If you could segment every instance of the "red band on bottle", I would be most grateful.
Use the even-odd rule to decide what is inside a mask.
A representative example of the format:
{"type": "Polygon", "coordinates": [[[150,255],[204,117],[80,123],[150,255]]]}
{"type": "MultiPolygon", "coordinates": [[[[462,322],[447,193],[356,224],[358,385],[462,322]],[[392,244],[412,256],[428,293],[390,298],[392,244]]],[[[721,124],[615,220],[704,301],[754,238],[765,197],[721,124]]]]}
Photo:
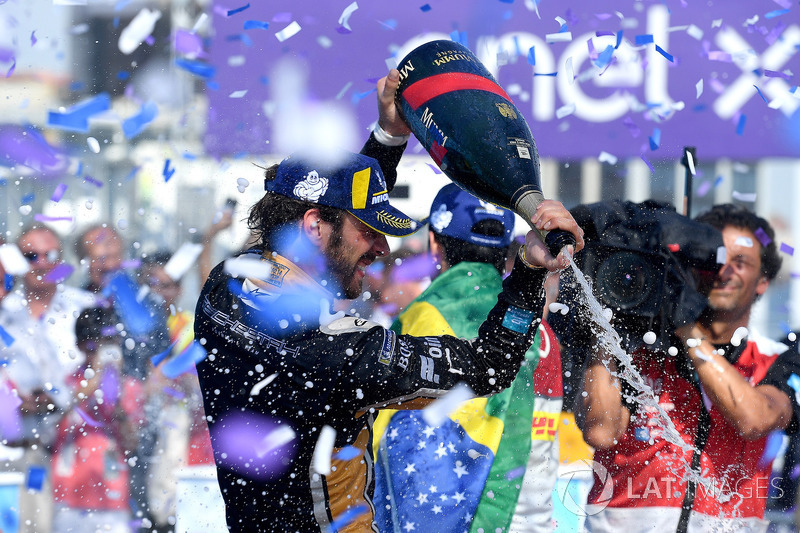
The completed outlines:
{"type": "Polygon", "coordinates": [[[435,97],[454,91],[465,90],[479,90],[493,93],[511,102],[511,99],[502,88],[492,81],[482,76],[466,73],[455,72],[435,75],[420,80],[408,86],[401,95],[414,111],[435,97]]]}

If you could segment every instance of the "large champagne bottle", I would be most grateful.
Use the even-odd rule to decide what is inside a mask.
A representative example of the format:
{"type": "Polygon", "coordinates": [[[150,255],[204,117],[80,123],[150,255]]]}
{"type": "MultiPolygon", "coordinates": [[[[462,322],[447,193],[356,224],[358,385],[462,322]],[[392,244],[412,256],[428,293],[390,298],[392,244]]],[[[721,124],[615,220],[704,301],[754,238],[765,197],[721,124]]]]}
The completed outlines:
{"type": "MultiPolygon", "coordinates": [[[[529,223],[537,207],[544,199],[541,189],[538,151],[527,123],[510,98],[471,51],[459,43],[445,40],[427,42],[413,50],[399,63],[400,81],[396,102],[405,120],[414,134],[440,168],[452,181],[481,199],[515,211],[529,223]]],[[[562,230],[541,233],[546,245],[554,256],[567,244],[575,244],[575,236],[562,230]]]]}

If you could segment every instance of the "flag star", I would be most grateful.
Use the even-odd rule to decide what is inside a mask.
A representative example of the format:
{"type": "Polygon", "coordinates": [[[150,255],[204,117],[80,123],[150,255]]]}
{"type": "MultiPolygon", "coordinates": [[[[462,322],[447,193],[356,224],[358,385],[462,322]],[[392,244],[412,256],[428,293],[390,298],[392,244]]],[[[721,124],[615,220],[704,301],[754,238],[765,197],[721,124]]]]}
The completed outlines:
{"type": "Polygon", "coordinates": [[[392,429],[388,435],[389,438],[394,439],[398,437],[399,433],[397,428],[392,428],[392,429]]]}
{"type": "Polygon", "coordinates": [[[464,517],[465,524],[466,523],[471,523],[472,519],[472,517],[468,512],[464,517]]]}
{"type": "Polygon", "coordinates": [[[420,440],[417,445],[417,449],[420,450],[426,448],[427,444],[424,440],[420,440]]]}
{"type": "Polygon", "coordinates": [[[449,442],[447,447],[448,449],[451,453],[455,453],[456,452],[456,448],[454,444],[451,442],[449,442]]]}
{"type": "Polygon", "coordinates": [[[456,475],[457,475],[459,479],[464,475],[467,475],[468,473],[467,469],[466,469],[461,461],[456,461],[456,466],[453,470],[456,475]]]}
{"type": "Polygon", "coordinates": [[[434,435],[435,431],[435,429],[434,428],[430,426],[426,426],[425,430],[423,430],[423,434],[427,435],[425,436],[427,437],[431,437],[434,435]]]}
{"type": "Polygon", "coordinates": [[[415,524],[409,521],[408,520],[404,526],[404,529],[407,531],[411,531],[415,530],[415,524]]]}
{"type": "Polygon", "coordinates": [[[441,506],[437,505],[434,505],[432,509],[432,512],[433,510],[434,514],[438,514],[442,512],[442,510],[441,506]]]}
{"type": "Polygon", "coordinates": [[[447,451],[441,444],[440,447],[434,452],[438,457],[436,458],[440,458],[447,455],[447,451]]]}
{"type": "Polygon", "coordinates": [[[438,489],[437,490],[437,486],[433,485],[432,484],[429,488],[429,491],[432,493],[436,493],[438,489]]]}
{"type": "Polygon", "coordinates": [[[457,503],[461,503],[462,501],[466,499],[463,492],[456,492],[453,497],[457,502],[457,503]]]}
{"type": "Polygon", "coordinates": [[[443,501],[445,501],[449,499],[447,495],[444,493],[443,492],[440,496],[440,500],[443,501]]]}
{"type": "Polygon", "coordinates": [[[407,465],[405,469],[404,469],[406,473],[410,474],[416,472],[415,465],[414,463],[407,463],[407,465]]]}
{"type": "Polygon", "coordinates": [[[422,504],[427,503],[428,501],[428,496],[425,494],[420,492],[416,498],[419,503],[422,504]]]}

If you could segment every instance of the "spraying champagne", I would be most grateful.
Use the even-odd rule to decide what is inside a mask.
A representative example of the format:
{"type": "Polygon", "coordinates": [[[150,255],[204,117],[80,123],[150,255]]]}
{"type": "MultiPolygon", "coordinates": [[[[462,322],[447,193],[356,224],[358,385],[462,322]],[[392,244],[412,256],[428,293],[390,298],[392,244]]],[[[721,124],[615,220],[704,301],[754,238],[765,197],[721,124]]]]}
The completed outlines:
{"type": "MultiPolygon", "coordinates": [[[[530,224],[537,207],[544,199],[541,189],[538,151],[527,123],[510,98],[472,52],[461,44],[451,41],[439,40],[426,43],[411,51],[399,64],[400,83],[396,96],[396,102],[408,126],[436,163],[451,180],[481,199],[515,211],[530,224]]],[[[576,243],[574,236],[562,229],[549,232],[540,232],[547,247],[555,257],[564,246],[576,243]]]]}

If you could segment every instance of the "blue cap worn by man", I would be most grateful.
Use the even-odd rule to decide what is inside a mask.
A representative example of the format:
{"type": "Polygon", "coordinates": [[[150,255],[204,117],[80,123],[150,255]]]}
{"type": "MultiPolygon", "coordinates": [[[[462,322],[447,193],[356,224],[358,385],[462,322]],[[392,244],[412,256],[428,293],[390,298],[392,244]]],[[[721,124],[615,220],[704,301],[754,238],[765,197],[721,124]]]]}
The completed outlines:
{"type": "MultiPolygon", "coordinates": [[[[230,531],[288,531],[373,530],[372,461],[369,438],[376,408],[413,398],[424,405],[464,381],[478,394],[495,393],[511,383],[535,335],[542,304],[539,297],[547,269],[564,268],[567,259],[551,257],[536,236],[531,234],[525,264],[514,268],[476,340],[469,342],[451,337],[421,339],[397,334],[365,320],[331,313],[333,298],[359,296],[366,267],[389,250],[385,235],[403,236],[413,232],[415,222],[389,204],[395,169],[404,148],[408,129],[397,114],[393,99],[400,75],[395,70],[378,85],[381,119],[361,154],[348,154],[334,163],[323,164],[295,155],[265,170],[266,194],[251,208],[248,224],[256,238],[255,248],[214,268],[198,299],[194,335],[209,353],[197,366],[230,531]]],[[[549,201],[537,214],[537,223],[581,233],[564,207],[549,201]]]]}
{"type": "MultiPolygon", "coordinates": [[[[537,442],[535,459],[527,460],[532,446],[531,430],[503,432],[502,428],[532,428],[534,392],[530,385],[540,357],[536,342],[525,355],[526,360],[510,387],[486,400],[469,400],[458,407],[458,420],[450,420],[434,429],[429,447],[419,448],[419,439],[427,425],[422,411],[381,411],[375,428],[384,428],[382,437],[377,430],[374,436],[378,455],[382,460],[376,463],[376,502],[393,495],[391,511],[382,506],[375,508],[380,531],[397,530],[407,523],[423,519],[429,531],[454,531],[461,530],[465,516],[472,516],[472,529],[494,530],[513,523],[516,530],[535,531],[549,529],[552,505],[550,497],[558,462],[557,449],[552,440],[537,442]],[[438,486],[456,487],[457,499],[430,498],[430,503],[417,500],[418,494],[428,494],[432,478],[438,486]],[[482,493],[503,493],[504,504],[481,504],[482,493]],[[406,467],[412,462],[418,475],[409,475],[406,467]],[[439,442],[447,444],[446,455],[437,450],[439,442]],[[478,461],[473,450],[482,450],[478,461]],[[519,474],[510,475],[515,467],[519,474]]],[[[502,275],[509,246],[513,237],[515,217],[514,213],[478,199],[454,184],[448,184],[439,191],[430,209],[429,250],[440,271],[429,287],[402,312],[391,328],[396,332],[421,337],[447,335],[468,339],[478,336],[481,325],[493,307],[502,288],[502,275]]],[[[556,402],[537,398],[537,411],[551,409],[556,417],[561,409],[560,393],[556,402]]]]}

